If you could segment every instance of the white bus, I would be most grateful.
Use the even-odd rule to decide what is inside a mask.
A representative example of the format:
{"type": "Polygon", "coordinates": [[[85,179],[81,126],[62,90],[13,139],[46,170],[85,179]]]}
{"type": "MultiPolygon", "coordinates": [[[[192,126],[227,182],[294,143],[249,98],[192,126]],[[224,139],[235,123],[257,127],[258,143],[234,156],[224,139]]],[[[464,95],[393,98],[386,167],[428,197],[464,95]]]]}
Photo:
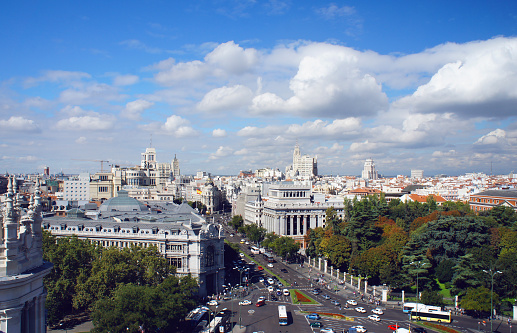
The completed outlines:
{"type": "Polygon", "coordinates": [[[288,323],[287,310],[285,305],[280,305],[278,306],[279,320],[279,325],[283,326],[284,325],[288,325],[288,323]]]}
{"type": "Polygon", "coordinates": [[[419,307],[418,311],[414,309],[411,313],[411,320],[426,321],[434,321],[438,322],[451,323],[451,311],[440,311],[433,309],[426,308],[420,309],[419,307]]]}
{"type": "Polygon", "coordinates": [[[436,306],[428,305],[420,303],[404,303],[403,306],[403,312],[405,313],[409,313],[412,311],[428,310],[429,311],[442,311],[442,307],[436,306]]]}
{"type": "Polygon", "coordinates": [[[251,253],[254,254],[260,254],[260,251],[258,247],[254,246],[252,246],[251,249],[251,253]]]}

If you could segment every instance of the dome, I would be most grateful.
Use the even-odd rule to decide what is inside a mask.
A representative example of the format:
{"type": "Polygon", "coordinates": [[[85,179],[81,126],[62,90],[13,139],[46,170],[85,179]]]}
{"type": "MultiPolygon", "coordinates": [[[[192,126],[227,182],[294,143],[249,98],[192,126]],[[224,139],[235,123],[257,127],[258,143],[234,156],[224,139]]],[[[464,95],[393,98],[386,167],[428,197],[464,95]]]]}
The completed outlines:
{"type": "Polygon", "coordinates": [[[133,212],[148,211],[147,205],[141,202],[134,198],[128,197],[128,192],[124,190],[120,190],[117,197],[111,198],[105,201],[99,208],[100,212],[111,212],[115,211],[122,212],[133,212]]]}

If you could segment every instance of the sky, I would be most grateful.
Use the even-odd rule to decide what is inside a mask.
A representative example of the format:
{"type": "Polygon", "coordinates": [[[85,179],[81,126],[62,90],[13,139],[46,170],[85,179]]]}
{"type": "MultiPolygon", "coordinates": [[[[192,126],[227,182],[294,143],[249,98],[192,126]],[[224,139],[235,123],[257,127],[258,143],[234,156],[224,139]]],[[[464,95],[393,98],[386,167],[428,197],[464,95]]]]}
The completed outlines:
{"type": "Polygon", "coordinates": [[[156,149],[158,162],[171,162],[176,155],[183,175],[206,171],[219,176],[268,167],[283,170],[292,163],[293,148],[298,144],[302,153],[317,157],[320,175],[360,175],[366,158],[372,158],[380,175],[410,175],[411,169],[423,169],[425,177],[437,174],[459,175],[468,172],[507,174],[517,169],[517,1],[325,1],[315,0],[95,1],[19,1],[2,1],[0,8],[0,173],[41,173],[46,165],[52,173],[96,172],[107,165],[139,166],[141,155],[149,146],[156,149]]]}

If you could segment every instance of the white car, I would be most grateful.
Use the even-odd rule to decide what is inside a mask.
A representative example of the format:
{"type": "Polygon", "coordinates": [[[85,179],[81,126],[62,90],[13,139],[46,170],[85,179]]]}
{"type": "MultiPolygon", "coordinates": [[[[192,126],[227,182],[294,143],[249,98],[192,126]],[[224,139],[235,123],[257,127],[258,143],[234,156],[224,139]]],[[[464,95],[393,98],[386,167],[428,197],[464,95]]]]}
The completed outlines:
{"type": "Polygon", "coordinates": [[[216,300],[212,300],[208,302],[207,301],[207,305],[212,306],[218,306],[218,301],[216,300]]]}
{"type": "Polygon", "coordinates": [[[249,300],[244,300],[240,302],[239,301],[239,305],[245,306],[246,305],[250,305],[253,303],[249,300]]]}
{"type": "Polygon", "coordinates": [[[268,280],[267,280],[270,285],[273,285],[274,284],[274,280],[272,278],[268,278],[268,280]]]}
{"type": "Polygon", "coordinates": [[[381,320],[379,316],[377,315],[370,315],[369,314],[368,319],[375,321],[377,321],[377,322],[381,320]]]}
{"type": "Polygon", "coordinates": [[[381,315],[383,314],[383,310],[379,308],[374,308],[376,309],[372,309],[372,313],[376,314],[377,315],[381,315]]]}
{"type": "Polygon", "coordinates": [[[270,293],[274,292],[274,287],[270,285],[269,287],[268,285],[268,290],[270,293]]]}
{"type": "Polygon", "coordinates": [[[335,331],[331,328],[324,328],[320,330],[320,333],[334,333],[335,331]]]}
{"type": "Polygon", "coordinates": [[[268,263],[267,265],[269,268],[273,268],[274,266],[272,263],[268,263]]]}
{"type": "Polygon", "coordinates": [[[350,305],[355,305],[353,306],[357,305],[357,301],[353,300],[347,300],[347,303],[350,305]]]}
{"type": "Polygon", "coordinates": [[[259,297],[257,302],[264,301],[265,299],[265,297],[263,296],[261,296],[259,297]]]}
{"type": "Polygon", "coordinates": [[[283,295],[286,296],[290,296],[290,291],[287,289],[283,289],[283,295]]]}
{"type": "Polygon", "coordinates": [[[363,327],[365,326],[353,326],[357,331],[359,333],[365,333],[367,330],[363,327]]]}
{"type": "Polygon", "coordinates": [[[264,283],[264,279],[262,276],[260,279],[259,277],[259,282],[264,283]]]}
{"type": "Polygon", "coordinates": [[[355,308],[356,311],[362,313],[366,313],[366,309],[365,309],[362,307],[359,307],[355,308]]]}

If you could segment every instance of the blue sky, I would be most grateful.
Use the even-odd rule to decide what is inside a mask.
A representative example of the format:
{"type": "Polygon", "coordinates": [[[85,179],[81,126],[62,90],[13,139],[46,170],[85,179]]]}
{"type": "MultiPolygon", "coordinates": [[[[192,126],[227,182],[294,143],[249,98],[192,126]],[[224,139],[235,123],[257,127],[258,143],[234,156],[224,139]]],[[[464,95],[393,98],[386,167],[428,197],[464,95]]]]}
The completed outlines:
{"type": "Polygon", "coordinates": [[[424,174],[484,172],[508,173],[517,169],[517,3],[513,1],[264,1],[13,1],[0,4],[0,41],[2,45],[0,79],[0,169],[9,173],[41,171],[47,165],[54,172],[74,173],[99,170],[98,163],[78,160],[108,160],[112,163],[129,166],[139,164],[140,155],[150,144],[157,149],[159,162],[171,161],[177,154],[183,174],[202,170],[217,174],[235,174],[242,170],[270,167],[282,170],[291,163],[293,146],[298,142],[303,154],[317,155],[320,174],[359,175],[366,158],[373,158],[380,172],[387,175],[410,174],[410,169],[424,169],[424,174]]]}

